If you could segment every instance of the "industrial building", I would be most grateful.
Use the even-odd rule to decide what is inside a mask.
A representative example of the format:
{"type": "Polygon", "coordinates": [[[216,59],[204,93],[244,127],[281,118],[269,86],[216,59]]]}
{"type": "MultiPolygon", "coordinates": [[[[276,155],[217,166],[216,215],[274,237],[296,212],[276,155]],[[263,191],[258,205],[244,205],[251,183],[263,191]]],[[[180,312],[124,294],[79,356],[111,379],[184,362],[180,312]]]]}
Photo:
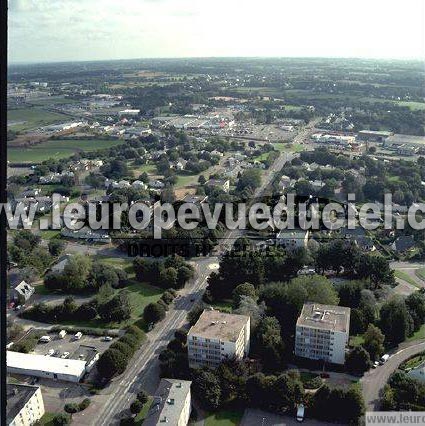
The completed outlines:
{"type": "Polygon", "coordinates": [[[154,395],[154,400],[142,425],[153,426],[164,424],[168,424],[178,426],[185,426],[188,424],[191,412],[191,381],[187,381],[174,379],[162,379],[154,395]]]}
{"type": "Polygon", "coordinates": [[[363,141],[378,142],[383,142],[389,137],[393,135],[395,133],[388,131],[380,131],[366,130],[362,130],[358,132],[358,139],[363,141]]]}
{"type": "Polygon", "coordinates": [[[190,368],[198,368],[203,366],[216,367],[226,358],[230,358],[234,357],[241,359],[247,356],[249,352],[250,342],[250,320],[249,316],[224,313],[214,310],[204,310],[196,324],[189,330],[187,339],[188,345],[188,355],[190,368]]]}
{"type": "Polygon", "coordinates": [[[6,387],[7,400],[6,405],[6,425],[11,426],[27,426],[35,424],[45,414],[44,404],[40,387],[21,384],[7,384],[6,387]]]}
{"type": "Polygon", "coordinates": [[[305,303],[296,324],[295,355],[298,356],[315,360],[321,360],[336,364],[344,364],[345,360],[345,353],[349,338],[350,316],[350,308],[338,306],[324,305],[313,303],[305,303]]]}
{"type": "Polygon", "coordinates": [[[85,360],[71,359],[62,359],[62,358],[33,354],[29,354],[11,351],[7,351],[7,371],[12,374],[16,374],[32,376],[72,382],[79,382],[88,369],[86,369],[87,361],[85,360]]]}
{"type": "Polygon", "coordinates": [[[425,136],[416,136],[399,134],[395,134],[385,139],[384,143],[384,147],[391,150],[406,150],[413,153],[421,150],[425,150],[425,136]]]}

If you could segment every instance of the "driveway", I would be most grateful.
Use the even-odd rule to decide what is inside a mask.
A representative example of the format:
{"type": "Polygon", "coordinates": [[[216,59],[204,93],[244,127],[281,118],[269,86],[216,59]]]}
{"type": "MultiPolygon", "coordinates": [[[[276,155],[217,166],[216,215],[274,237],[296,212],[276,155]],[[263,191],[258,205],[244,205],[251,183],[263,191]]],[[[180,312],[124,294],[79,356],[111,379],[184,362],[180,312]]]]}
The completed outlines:
{"type": "Polygon", "coordinates": [[[425,350],[425,341],[421,340],[402,345],[395,351],[389,354],[391,355],[388,361],[383,365],[379,366],[375,369],[372,369],[365,373],[365,374],[360,381],[366,406],[366,411],[374,411],[379,410],[380,400],[380,393],[387,382],[390,376],[397,368],[401,363],[410,357],[425,350]]]}

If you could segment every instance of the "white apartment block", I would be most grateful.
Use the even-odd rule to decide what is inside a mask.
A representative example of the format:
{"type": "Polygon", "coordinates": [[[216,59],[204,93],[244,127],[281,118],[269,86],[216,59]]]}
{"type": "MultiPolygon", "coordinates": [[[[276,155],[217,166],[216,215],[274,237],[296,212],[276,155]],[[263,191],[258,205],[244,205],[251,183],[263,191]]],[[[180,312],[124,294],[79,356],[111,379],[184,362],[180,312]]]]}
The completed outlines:
{"type": "Polygon", "coordinates": [[[35,424],[45,413],[44,405],[40,387],[20,384],[7,384],[6,422],[7,426],[29,426],[35,424]]]}
{"type": "Polygon", "coordinates": [[[187,339],[189,364],[190,368],[199,368],[205,366],[216,368],[224,359],[234,357],[241,359],[247,356],[249,352],[250,342],[250,319],[248,316],[223,313],[216,310],[204,310],[196,324],[189,330],[187,339]]]}
{"type": "Polygon", "coordinates": [[[295,342],[295,355],[315,360],[322,360],[336,364],[344,364],[345,360],[345,353],[349,337],[350,315],[350,308],[338,306],[324,305],[313,303],[306,303],[303,307],[301,314],[297,320],[295,342]]]}

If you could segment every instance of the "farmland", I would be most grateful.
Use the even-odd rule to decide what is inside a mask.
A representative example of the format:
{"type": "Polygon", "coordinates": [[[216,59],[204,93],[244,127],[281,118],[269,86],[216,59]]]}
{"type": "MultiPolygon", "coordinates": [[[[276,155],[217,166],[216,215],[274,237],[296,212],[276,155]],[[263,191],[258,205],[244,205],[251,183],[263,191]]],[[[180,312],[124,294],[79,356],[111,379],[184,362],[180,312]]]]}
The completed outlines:
{"type": "Polygon", "coordinates": [[[51,140],[26,148],[18,147],[20,148],[8,147],[8,159],[11,163],[16,162],[25,162],[34,163],[41,162],[50,158],[59,159],[69,157],[75,153],[81,151],[88,152],[108,148],[122,143],[122,140],[83,139],[79,140],[67,139],[62,140],[51,140]]]}
{"type": "Polygon", "coordinates": [[[22,131],[36,128],[58,122],[69,120],[67,116],[59,113],[47,111],[40,108],[35,108],[27,107],[29,108],[13,109],[8,110],[7,118],[8,120],[8,129],[18,131],[22,131]]]}

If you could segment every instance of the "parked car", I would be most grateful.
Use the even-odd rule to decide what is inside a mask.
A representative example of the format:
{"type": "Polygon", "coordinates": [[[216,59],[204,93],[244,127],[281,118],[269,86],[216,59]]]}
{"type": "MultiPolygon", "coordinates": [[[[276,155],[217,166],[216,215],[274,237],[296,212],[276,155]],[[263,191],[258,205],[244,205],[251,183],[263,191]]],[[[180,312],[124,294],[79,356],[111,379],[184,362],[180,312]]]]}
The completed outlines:
{"type": "Polygon", "coordinates": [[[70,353],[68,352],[64,352],[60,357],[60,358],[65,359],[69,357],[70,355],[70,353]]]}
{"type": "Polygon", "coordinates": [[[110,336],[104,336],[102,340],[108,342],[113,340],[114,339],[110,336]]]}
{"type": "Polygon", "coordinates": [[[372,366],[372,368],[377,368],[378,365],[380,365],[379,361],[375,361],[372,366]]]}
{"type": "Polygon", "coordinates": [[[80,340],[82,336],[82,333],[81,332],[77,332],[74,336],[74,340],[80,340]]]}
{"type": "Polygon", "coordinates": [[[297,407],[296,421],[297,420],[299,422],[303,422],[304,418],[305,410],[305,408],[303,404],[299,404],[297,407]]]}
{"type": "Polygon", "coordinates": [[[53,356],[55,352],[55,350],[53,349],[49,349],[46,355],[49,356],[53,356]]]}
{"type": "Polygon", "coordinates": [[[39,338],[39,342],[42,343],[47,343],[51,341],[51,337],[49,336],[42,336],[39,338]]]}

